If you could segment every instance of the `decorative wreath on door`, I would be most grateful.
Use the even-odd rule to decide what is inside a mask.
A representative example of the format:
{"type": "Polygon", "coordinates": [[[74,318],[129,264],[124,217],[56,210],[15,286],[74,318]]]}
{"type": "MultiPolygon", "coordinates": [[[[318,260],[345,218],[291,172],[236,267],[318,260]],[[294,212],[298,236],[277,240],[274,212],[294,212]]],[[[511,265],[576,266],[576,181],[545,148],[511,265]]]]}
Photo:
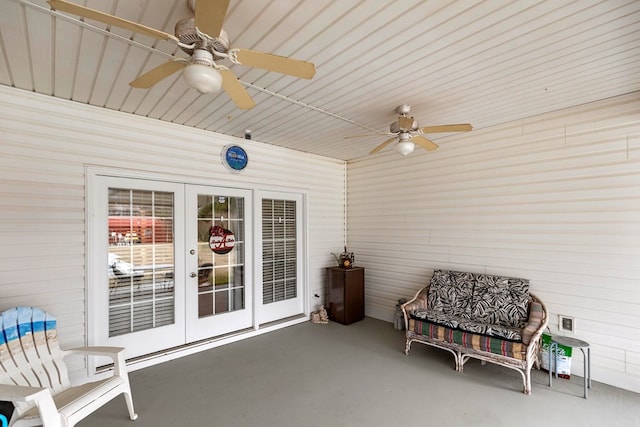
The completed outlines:
{"type": "Polygon", "coordinates": [[[235,237],[232,231],[216,225],[210,228],[209,233],[210,233],[209,244],[210,247],[213,252],[220,255],[229,253],[234,248],[235,244],[235,237]]]}

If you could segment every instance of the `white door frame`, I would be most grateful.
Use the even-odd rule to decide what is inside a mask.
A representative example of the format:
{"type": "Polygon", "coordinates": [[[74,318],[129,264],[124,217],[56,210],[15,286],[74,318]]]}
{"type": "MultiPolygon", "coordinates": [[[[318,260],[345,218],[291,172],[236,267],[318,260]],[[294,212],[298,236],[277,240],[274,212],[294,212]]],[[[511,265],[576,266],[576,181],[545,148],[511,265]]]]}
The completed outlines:
{"type": "MultiPolygon", "coordinates": [[[[100,327],[104,328],[104,319],[108,319],[108,313],[96,313],[98,296],[93,282],[96,277],[108,277],[107,264],[93,249],[104,243],[100,238],[108,232],[98,229],[95,206],[99,198],[95,191],[97,177],[107,177],[156,181],[183,186],[192,184],[208,186],[212,184],[210,179],[200,179],[189,176],[154,173],[93,165],[85,165],[85,209],[86,215],[85,288],[87,297],[85,301],[86,325],[85,335],[87,345],[99,345],[96,332],[100,327]]],[[[217,337],[151,356],[138,358],[131,368],[138,369],[212,348],[306,321],[311,309],[309,284],[308,239],[308,196],[305,190],[274,186],[273,189],[268,190],[235,182],[221,180],[216,182],[217,187],[236,189],[244,189],[252,191],[252,202],[254,206],[263,195],[272,192],[278,194],[286,193],[302,195],[302,212],[303,230],[300,236],[303,253],[301,264],[303,271],[301,276],[303,292],[303,317],[288,319],[260,327],[261,322],[257,304],[253,304],[253,328],[241,334],[233,334],[223,338],[217,337]]],[[[257,257],[255,247],[261,246],[261,241],[256,233],[256,208],[252,218],[253,225],[247,223],[247,227],[253,227],[254,237],[254,250],[246,254],[254,257],[253,270],[253,278],[261,277],[261,254],[257,257]]],[[[180,251],[186,253],[184,234],[181,232],[176,234],[176,255],[180,257],[180,251]],[[178,244],[178,234],[183,234],[178,244]]],[[[95,367],[103,364],[96,358],[89,358],[87,365],[89,377],[96,374],[95,367]]],[[[254,301],[262,301],[261,279],[259,284],[254,283],[254,301]]],[[[187,277],[183,262],[181,271],[176,271],[176,276],[187,277]]],[[[186,303],[183,298],[180,310],[183,316],[186,303]]]]}

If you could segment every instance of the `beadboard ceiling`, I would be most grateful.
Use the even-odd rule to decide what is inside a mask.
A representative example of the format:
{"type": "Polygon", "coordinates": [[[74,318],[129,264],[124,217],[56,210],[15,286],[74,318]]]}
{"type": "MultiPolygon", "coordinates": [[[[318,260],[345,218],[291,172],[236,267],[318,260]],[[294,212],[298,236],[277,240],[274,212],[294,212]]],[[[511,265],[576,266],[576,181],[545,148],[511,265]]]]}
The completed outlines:
{"type": "MultiPolygon", "coordinates": [[[[178,72],[148,90],[131,88],[127,82],[172,57],[187,57],[176,45],[144,36],[50,10],[45,0],[0,0],[0,84],[87,104],[240,137],[250,128],[253,140],[345,160],[361,158],[387,138],[383,135],[344,140],[344,136],[388,131],[399,104],[409,104],[420,126],[470,122],[476,130],[505,122],[640,90],[640,0],[517,1],[357,0],[231,0],[224,26],[234,47],[251,49],[314,62],[317,73],[311,81],[236,65],[228,64],[258,104],[252,110],[239,110],[226,94],[202,95],[185,85],[178,72]]],[[[175,22],[190,15],[186,0],[71,0],[80,4],[172,33],[175,22]]],[[[446,149],[447,134],[426,135],[446,149]]],[[[376,156],[396,156],[390,146],[376,156]]]]}

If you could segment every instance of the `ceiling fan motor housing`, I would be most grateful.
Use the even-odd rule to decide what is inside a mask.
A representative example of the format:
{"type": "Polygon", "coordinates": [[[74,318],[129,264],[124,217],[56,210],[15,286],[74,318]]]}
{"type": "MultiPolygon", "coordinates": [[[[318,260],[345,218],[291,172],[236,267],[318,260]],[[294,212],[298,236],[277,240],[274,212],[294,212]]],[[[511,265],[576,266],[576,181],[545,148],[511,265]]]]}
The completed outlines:
{"type": "MultiPolygon", "coordinates": [[[[188,45],[196,44],[196,48],[204,49],[210,52],[213,56],[213,60],[219,60],[224,58],[221,56],[217,56],[215,52],[227,53],[230,46],[228,35],[224,29],[221,30],[220,35],[213,39],[213,43],[207,43],[199,36],[195,26],[195,18],[184,18],[178,21],[175,26],[175,35],[181,43],[188,45]]],[[[184,52],[190,55],[192,54],[194,49],[190,49],[183,46],[179,45],[184,52]]]]}
{"type": "Polygon", "coordinates": [[[417,121],[410,117],[411,123],[410,127],[406,127],[407,120],[404,121],[405,127],[402,127],[400,123],[401,119],[406,119],[411,110],[411,106],[407,104],[403,104],[396,107],[395,111],[401,116],[396,122],[391,123],[390,128],[391,133],[407,132],[411,131],[415,131],[418,129],[418,125],[417,121]]]}
{"type": "Polygon", "coordinates": [[[398,121],[395,121],[390,124],[390,132],[396,134],[400,132],[416,131],[418,128],[418,124],[416,120],[414,119],[413,121],[410,129],[401,129],[398,121]]]}

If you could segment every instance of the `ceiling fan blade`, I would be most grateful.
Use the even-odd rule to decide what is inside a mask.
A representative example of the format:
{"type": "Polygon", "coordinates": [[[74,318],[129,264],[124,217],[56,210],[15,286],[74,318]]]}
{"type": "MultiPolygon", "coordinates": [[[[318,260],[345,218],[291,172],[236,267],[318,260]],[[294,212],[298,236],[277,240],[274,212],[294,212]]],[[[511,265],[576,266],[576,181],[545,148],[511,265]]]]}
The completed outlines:
{"type": "Polygon", "coordinates": [[[439,146],[433,142],[423,136],[417,135],[418,136],[414,136],[409,140],[416,144],[429,151],[433,151],[437,149],[439,146]]]}
{"type": "Polygon", "coordinates": [[[251,109],[256,105],[254,101],[233,73],[227,69],[219,70],[223,79],[222,86],[225,91],[234,102],[240,109],[251,109]]]}
{"type": "Polygon", "coordinates": [[[156,67],[132,81],[128,84],[135,88],[149,88],[172,74],[187,66],[184,62],[170,61],[156,67]]]}
{"type": "Polygon", "coordinates": [[[231,53],[235,63],[259,68],[270,71],[273,71],[301,78],[310,79],[315,75],[315,66],[313,63],[266,53],[245,49],[233,49],[231,53]]]}
{"type": "Polygon", "coordinates": [[[131,21],[108,14],[72,3],[62,0],[47,0],[50,6],[53,10],[65,12],[89,19],[97,21],[131,31],[136,33],[145,35],[162,40],[174,40],[177,44],[178,40],[174,35],[131,21]]]}
{"type": "Polygon", "coordinates": [[[420,131],[424,133],[433,133],[456,132],[464,132],[473,130],[471,124],[451,124],[449,125],[428,126],[426,127],[420,128],[420,131]]]}
{"type": "Polygon", "coordinates": [[[384,148],[391,143],[397,140],[397,137],[393,137],[387,140],[372,150],[369,154],[373,154],[376,153],[384,148]]]}
{"type": "Polygon", "coordinates": [[[223,23],[229,6],[230,0],[197,0],[195,4],[195,26],[202,32],[214,38],[218,38],[223,27],[223,23]]]}
{"type": "Polygon", "coordinates": [[[414,117],[399,116],[398,119],[398,124],[400,129],[403,130],[407,131],[411,129],[413,125],[414,121],[414,117]]]}

